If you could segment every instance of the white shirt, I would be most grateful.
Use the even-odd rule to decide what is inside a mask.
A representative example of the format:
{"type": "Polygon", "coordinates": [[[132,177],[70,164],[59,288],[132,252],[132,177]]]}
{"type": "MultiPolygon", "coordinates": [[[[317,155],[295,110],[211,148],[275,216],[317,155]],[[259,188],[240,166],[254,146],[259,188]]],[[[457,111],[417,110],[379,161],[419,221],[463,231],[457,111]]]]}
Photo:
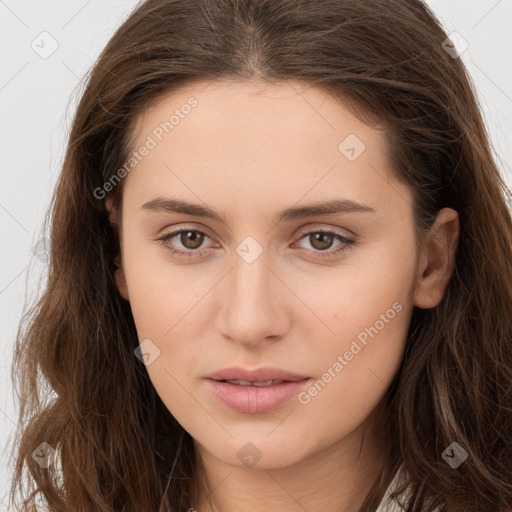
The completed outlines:
{"type": "MultiPolygon", "coordinates": [[[[401,465],[400,467],[391,483],[386,491],[386,492],[376,511],[377,512],[407,512],[407,509],[402,507],[397,500],[390,500],[389,497],[391,493],[395,490],[401,482],[401,480],[404,476],[405,471],[401,465]]],[[[403,501],[406,506],[408,505],[407,499],[411,492],[407,489],[399,496],[401,501],[403,501]]],[[[441,512],[441,510],[438,506],[435,510],[435,512],[441,512]]]]}

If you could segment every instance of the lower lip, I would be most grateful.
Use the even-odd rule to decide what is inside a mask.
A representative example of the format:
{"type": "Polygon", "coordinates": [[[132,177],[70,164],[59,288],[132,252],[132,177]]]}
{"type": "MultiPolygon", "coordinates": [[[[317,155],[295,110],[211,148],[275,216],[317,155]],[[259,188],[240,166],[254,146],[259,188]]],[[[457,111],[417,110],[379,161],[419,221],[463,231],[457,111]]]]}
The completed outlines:
{"type": "Polygon", "coordinates": [[[245,413],[264,413],[273,410],[287,402],[299,393],[310,380],[307,378],[299,381],[287,381],[277,384],[263,387],[249,386],[243,386],[210,379],[205,379],[214,395],[223,403],[235,411],[245,413]]]}

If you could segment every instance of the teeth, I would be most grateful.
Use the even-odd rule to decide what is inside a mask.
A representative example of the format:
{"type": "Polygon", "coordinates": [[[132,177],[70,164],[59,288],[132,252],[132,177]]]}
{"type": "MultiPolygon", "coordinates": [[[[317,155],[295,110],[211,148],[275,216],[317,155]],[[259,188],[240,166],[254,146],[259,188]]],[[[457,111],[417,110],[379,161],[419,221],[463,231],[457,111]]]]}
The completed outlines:
{"type": "Polygon", "coordinates": [[[263,387],[272,385],[277,384],[283,382],[282,380],[269,380],[271,381],[261,382],[253,382],[252,385],[259,387],[263,387]]]}
{"type": "Polygon", "coordinates": [[[269,386],[283,382],[285,381],[281,380],[271,380],[264,382],[251,381],[235,380],[225,380],[225,382],[242,386],[251,386],[262,387],[269,386]]]}

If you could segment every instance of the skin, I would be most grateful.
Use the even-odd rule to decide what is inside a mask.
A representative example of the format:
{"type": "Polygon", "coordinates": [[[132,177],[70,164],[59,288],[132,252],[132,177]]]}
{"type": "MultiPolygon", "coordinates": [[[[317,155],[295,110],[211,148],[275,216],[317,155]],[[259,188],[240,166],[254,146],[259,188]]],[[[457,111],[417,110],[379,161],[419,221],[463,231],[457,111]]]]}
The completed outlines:
{"type": "Polygon", "coordinates": [[[357,119],[340,103],[318,89],[294,81],[273,86],[263,82],[196,82],[163,96],[137,120],[134,149],[140,147],[156,127],[193,95],[199,103],[129,174],[124,185],[122,212],[112,211],[110,199],[106,201],[114,224],[121,217],[121,266],[115,275],[120,295],[130,302],[140,341],[150,339],[161,352],[147,368],[152,384],[167,407],[195,441],[200,489],[190,505],[201,512],[269,511],[296,512],[306,510],[357,512],[383,465],[386,451],[384,396],[400,364],[413,307],[432,308],[440,302],[452,271],[459,230],[458,213],[448,208],[440,210],[424,253],[416,252],[410,190],[392,176],[384,151],[384,132],[357,119]],[[374,324],[396,302],[403,307],[307,405],[295,399],[270,412],[257,414],[235,412],[214,398],[202,378],[213,372],[236,364],[250,369],[269,365],[319,380],[360,333],[374,324]],[[273,217],[286,208],[334,199],[348,199],[371,206],[375,211],[321,215],[274,224],[273,217]],[[186,214],[142,209],[143,204],[157,197],[171,197],[205,205],[226,216],[227,226],[216,220],[186,214]],[[204,255],[188,258],[172,255],[157,238],[179,229],[199,229],[207,232],[201,245],[178,235],[164,243],[184,251],[204,250],[204,255]],[[311,234],[328,229],[357,241],[328,260],[317,256],[344,245],[332,237],[325,242],[326,249],[311,234]],[[352,162],[337,148],[349,134],[355,134],[367,148],[352,162]],[[264,251],[250,264],[235,250],[250,235],[264,251]],[[248,441],[255,445],[262,458],[250,468],[237,455],[248,441]]]}

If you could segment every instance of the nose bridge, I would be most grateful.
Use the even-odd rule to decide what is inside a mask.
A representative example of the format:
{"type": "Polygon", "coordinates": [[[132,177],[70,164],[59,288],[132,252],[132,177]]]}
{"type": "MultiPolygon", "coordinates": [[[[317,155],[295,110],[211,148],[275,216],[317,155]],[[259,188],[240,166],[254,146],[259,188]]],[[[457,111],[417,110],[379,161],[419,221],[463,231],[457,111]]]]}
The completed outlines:
{"type": "Polygon", "coordinates": [[[239,313],[243,313],[244,311],[250,315],[260,312],[266,305],[270,306],[271,299],[269,291],[274,287],[271,282],[273,277],[272,273],[268,270],[268,251],[258,250],[253,242],[243,242],[237,249],[237,254],[234,258],[234,267],[231,273],[230,292],[232,300],[232,307],[240,309],[239,313]]]}
{"type": "Polygon", "coordinates": [[[268,336],[278,335],[283,327],[283,310],[278,306],[280,291],[276,288],[279,282],[268,267],[271,266],[269,255],[258,242],[249,237],[237,247],[236,252],[233,256],[233,266],[225,285],[220,328],[224,335],[243,343],[254,343],[268,336]]]}

